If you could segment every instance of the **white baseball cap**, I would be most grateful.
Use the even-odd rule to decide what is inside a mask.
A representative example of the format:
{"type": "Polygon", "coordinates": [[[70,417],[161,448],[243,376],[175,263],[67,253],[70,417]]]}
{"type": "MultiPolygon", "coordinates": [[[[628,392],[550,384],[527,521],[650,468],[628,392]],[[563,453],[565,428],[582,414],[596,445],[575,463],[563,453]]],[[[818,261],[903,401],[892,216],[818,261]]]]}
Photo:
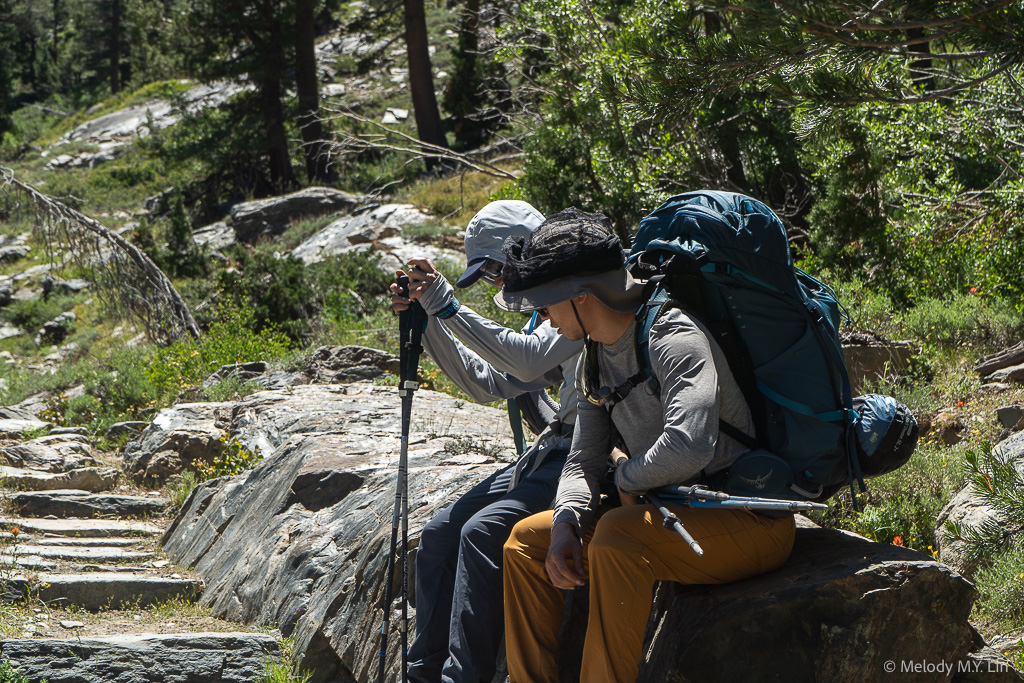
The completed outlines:
{"type": "Polygon", "coordinates": [[[481,270],[488,260],[494,260],[504,264],[506,260],[502,248],[507,238],[528,237],[544,220],[544,216],[535,208],[527,202],[518,200],[500,200],[489,203],[472,218],[465,231],[465,250],[468,262],[467,268],[456,283],[456,287],[465,288],[477,281],[483,274],[481,270]]]}

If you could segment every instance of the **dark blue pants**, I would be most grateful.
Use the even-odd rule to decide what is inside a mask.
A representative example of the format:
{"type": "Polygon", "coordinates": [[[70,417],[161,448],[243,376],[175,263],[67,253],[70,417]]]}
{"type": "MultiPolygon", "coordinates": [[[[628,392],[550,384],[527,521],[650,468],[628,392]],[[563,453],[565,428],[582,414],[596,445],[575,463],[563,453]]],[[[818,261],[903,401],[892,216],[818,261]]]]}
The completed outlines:
{"type": "Polygon", "coordinates": [[[409,651],[409,680],[414,683],[491,683],[496,671],[496,661],[504,636],[502,565],[503,547],[515,523],[535,513],[550,509],[566,453],[557,451],[549,454],[540,467],[511,490],[507,490],[514,464],[491,475],[444,510],[424,527],[416,555],[416,634],[409,651]]]}

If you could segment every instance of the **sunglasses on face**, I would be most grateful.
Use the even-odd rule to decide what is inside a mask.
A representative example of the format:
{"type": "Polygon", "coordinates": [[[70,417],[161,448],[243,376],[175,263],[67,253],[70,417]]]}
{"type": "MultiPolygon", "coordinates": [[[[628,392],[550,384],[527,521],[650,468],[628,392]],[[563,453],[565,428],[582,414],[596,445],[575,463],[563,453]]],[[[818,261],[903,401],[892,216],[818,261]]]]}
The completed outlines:
{"type": "Polygon", "coordinates": [[[481,268],[481,278],[494,285],[496,279],[501,276],[503,265],[501,262],[494,259],[488,259],[481,268]]]}

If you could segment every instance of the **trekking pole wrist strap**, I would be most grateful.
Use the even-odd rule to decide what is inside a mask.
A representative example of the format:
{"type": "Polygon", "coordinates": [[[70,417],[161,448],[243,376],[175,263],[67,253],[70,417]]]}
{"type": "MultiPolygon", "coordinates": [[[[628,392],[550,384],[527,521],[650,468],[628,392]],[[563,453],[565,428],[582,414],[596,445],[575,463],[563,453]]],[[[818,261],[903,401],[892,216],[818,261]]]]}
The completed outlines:
{"type": "Polygon", "coordinates": [[[445,320],[454,316],[458,311],[461,306],[461,304],[458,299],[453,297],[451,301],[444,307],[434,314],[438,319],[445,320]]]}

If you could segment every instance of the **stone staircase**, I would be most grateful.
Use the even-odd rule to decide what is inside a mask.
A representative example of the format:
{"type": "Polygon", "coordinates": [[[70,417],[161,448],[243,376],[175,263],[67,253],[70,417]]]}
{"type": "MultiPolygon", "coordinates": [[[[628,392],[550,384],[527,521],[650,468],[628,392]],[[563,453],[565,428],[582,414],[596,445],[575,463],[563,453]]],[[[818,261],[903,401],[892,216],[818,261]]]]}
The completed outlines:
{"type": "Polygon", "coordinates": [[[163,554],[158,541],[170,519],[167,499],[158,491],[141,491],[118,483],[117,456],[95,455],[85,435],[66,431],[0,447],[4,467],[0,468],[0,585],[0,658],[9,661],[31,680],[65,683],[74,681],[200,683],[223,681],[249,683],[260,679],[269,662],[281,660],[281,645],[272,634],[243,632],[237,624],[215,619],[194,605],[203,592],[203,582],[192,573],[173,565],[163,554]],[[76,483],[88,488],[68,488],[76,483]]]}

